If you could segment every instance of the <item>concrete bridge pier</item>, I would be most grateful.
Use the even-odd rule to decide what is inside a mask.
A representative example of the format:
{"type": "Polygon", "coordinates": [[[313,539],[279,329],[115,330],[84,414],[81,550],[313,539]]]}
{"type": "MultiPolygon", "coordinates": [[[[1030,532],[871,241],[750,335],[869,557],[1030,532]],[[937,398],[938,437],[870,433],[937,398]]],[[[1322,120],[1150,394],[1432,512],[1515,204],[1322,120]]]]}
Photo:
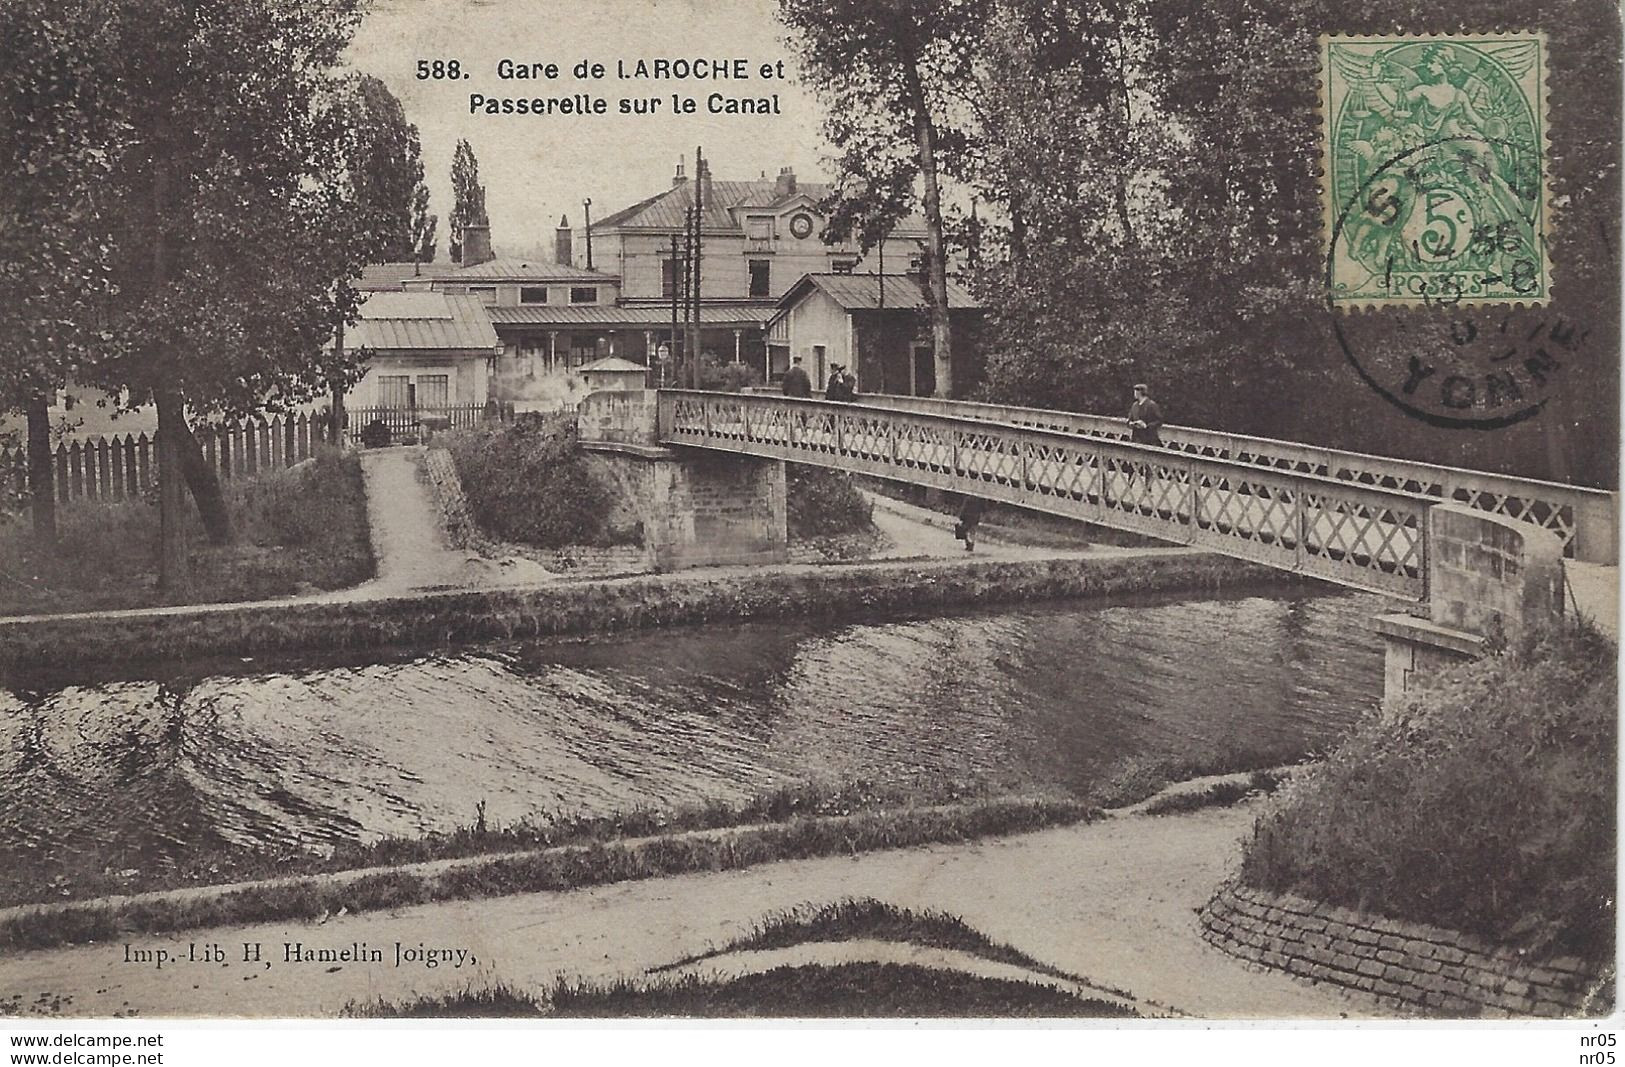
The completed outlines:
{"type": "Polygon", "coordinates": [[[1437,504],[1428,510],[1426,613],[1423,617],[1407,614],[1382,615],[1376,621],[1385,642],[1384,707],[1394,708],[1408,693],[1426,686],[1446,668],[1484,655],[1500,644],[1517,641],[1528,629],[1561,617],[1565,603],[1562,542],[1555,533],[1534,525],[1451,504],[1437,504]]]}
{"type": "Polygon", "coordinates": [[[788,559],[786,484],[784,461],[693,449],[670,448],[659,444],[657,392],[650,390],[600,391],[587,396],[578,407],[578,439],[601,473],[616,487],[620,506],[633,512],[641,524],[650,567],[662,571],[701,566],[783,563],[788,559]]]}

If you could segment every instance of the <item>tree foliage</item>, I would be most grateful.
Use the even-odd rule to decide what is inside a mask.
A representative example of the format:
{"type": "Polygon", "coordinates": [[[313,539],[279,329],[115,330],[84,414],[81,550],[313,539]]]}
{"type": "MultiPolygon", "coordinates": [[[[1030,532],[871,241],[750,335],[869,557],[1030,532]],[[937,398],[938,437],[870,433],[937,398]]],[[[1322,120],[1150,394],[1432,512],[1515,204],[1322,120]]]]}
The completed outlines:
{"type": "Polygon", "coordinates": [[[350,84],[352,116],[350,122],[353,143],[348,151],[353,198],[366,214],[364,225],[378,243],[372,251],[375,260],[389,262],[433,262],[438,218],[429,212],[429,192],[425,183],[418,128],[408,121],[400,103],[379,78],[369,75],[358,75],[350,84]]]}
{"type": "Polygon", "coordinates": [[[8,39],[34,43],[47,73],[35,100],[8,89],[10,122],[28,134],[23,151],[5,156],[7,241],[29,251],[10,268],[21,287],[39,286],[7,330],[26,341],[16,351],[28,374],[8,373],[10,383],[34,384],[70,377],[136,405],[155,402],[159,413],[163,583],[177,590],[186,584],[181,485],[189,481],[201,504],[218,505],[218,487],[200,462],[186,462],[187,414],[241,414],[297,404],[360,375],[353,354],[337,357],[328,345],[335,323],[354,312],[354,292],[341,283],[367,260],[367,217],[346,177],[355,140],[336,69],[359,15],[360,0],[125,0],[47,5],[30,1],[6,8],[8,39]],[[50,197],[29,187],[42,167],[53,184],[50,197]],[[45,210],[24,215],[17,206],[28,195],[45,210]]]}
{"type": "Polygon", "coordinates": [[[965,149],[965,135],[953,118],[958,104],[955,92],[970,80],[982,25],[992,8],[990,0],[780,0],[780,15],[801,58],[802,67],[826,104],[826,133],[838,153],[837,193],[831,204],[830,237],[854,236],[865,250],[879,242],[919,203],[927,226],[926,285],[939,395],[951,395],[954,381],[946,286],[947,254],[941,184],[965,149]]]}
{"type": "MultiPolygon", "coordinates": [[[[1326,300],[1318,103],[1320,34],[1393,32],[1394,26],[1441,28],[1417,0],[1375,0],[1355,13],[1328,0],[1240,0],[1209,9],[1174,0],[1000,0],[982,32],[982,60],[964,96],[978,98],[967,138],[965,180],[992,207],[975,283],[990,310],[989,391],[999,400],[1120,413],[1133,381],[1150,380],[1170,420],[1480,468],[1613,485],[1617,435],[1618,267],[1609,234],[1619,215],[1619,13],[1607,2],[1472,0],[1451,16],[1463,27],[1514,26],[1540,28],[1549,36],[1552,198],[1559,206],[1551,253],[1560,275],[1549,307],[1515,311],[1508,331],[1529,330],[1539,319],[1573,324],[1586,347],[1565,359],[1563,386],[1539,417],[1492,433],[1441,429],[1404,415],[1363,383],[1338,344],[1326,300]]],[[[1363,358],[1388,364],[1416,345],[1403,310],[1389,309],[1360,319],[1363,358]]]]}
{"type": "Polygon", "coordinates": [[[479,181],[478,163],[471,146],[466,139],[459,139],[455,149],[451,173],[454,198],[454,206],[449,220],[450,234],[450,257],[453,262],[462,263],[464,227],[473,224],[482,224],[486,221],[485,190],[479,181]]]}

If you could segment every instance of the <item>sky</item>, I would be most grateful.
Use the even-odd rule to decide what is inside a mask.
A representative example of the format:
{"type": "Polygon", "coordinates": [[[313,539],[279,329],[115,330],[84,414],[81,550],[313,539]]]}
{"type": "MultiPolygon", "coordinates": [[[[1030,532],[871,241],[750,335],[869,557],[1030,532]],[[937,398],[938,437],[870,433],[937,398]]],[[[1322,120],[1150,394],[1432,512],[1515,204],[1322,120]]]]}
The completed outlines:
{"type": "Polygon", "coordinates": [[[716,180],[752,179],[790,165],[801,179],[825,177],[828,147],[821,137],[822,108],[802,85],[770,0],[378,0],[355,35],[347,60],[357,69],[378,76],[401,101],[408,118],[419,130],[432,211],[439,216],[439,259],[444,262],[451,202],[450,167],[457,139],[467,138],[479,163],[496,254],[509,255],[536,248],[550,250],[561,213],[579,229],[584,198],[591,198],[595,220],[668,188],[680,156],[691,176],[695,146],[702,146],[716,180]],[[614,75],[616,62],[660,59],[748,60],[749,80],[619,80],[614,75]],[[585,92],[608,99],[610,113],[602,115],[470,115],[469,94],[477,92],[490,97],[563,97],[585,92]],[[712,92],[749,98],[778,93],[781,115],[708,115],[705,98],[712,92]],[[561,69],[557,80],[500,80],[496,64],[505,57],[523,65],[555,61],[561,69]],[[419,60],[459,60],[462,80],[417,79],[419,60]],[[618,114],[621,97],[662,97],[660,114],[646,116],[618,114]],[[610,76],[598,81],[573,79],[572,70],[581,59],[604,64],[610,76]],[[671,114],[673,92],[699,100],[695,115],[671,114]],[[787,80],[761,80],[759,67],[782,60],[787,80]]]}

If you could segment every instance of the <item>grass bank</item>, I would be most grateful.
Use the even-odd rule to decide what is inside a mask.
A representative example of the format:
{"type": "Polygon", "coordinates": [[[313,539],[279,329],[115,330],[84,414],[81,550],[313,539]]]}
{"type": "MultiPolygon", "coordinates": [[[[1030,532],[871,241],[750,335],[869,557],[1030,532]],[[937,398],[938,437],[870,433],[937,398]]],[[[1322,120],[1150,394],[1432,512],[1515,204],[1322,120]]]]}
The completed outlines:
{"type": "Polygon", "coordinates": [[[991,962],[1007,964],[1068,981],[1079,982],[1084,980],[1050,966],[1006,944],[994,941],[956,916],[929,910],[918,912],[871,898],[849,898],[835,902],[801,907],[768,915],[745,934],[709,951],[679,960],[656,970],[672,970],[737,952],[779,949],[806,944],[864,940],[881,941],[962,952],[991,962]]]}
{"type": "Polygon", "coordinates": [[[1095,811],[1081,802],[1063,799],[997,798],[950,806],[890,808],[839,815],[798,815],[779,823],[615,839],[437,863],[280,879],[269,882],[17,909],[0,919],[0,950],[36,949],[207,927],[287,920],[308,921],[335,913],[372,911],[440,901],[477,899],[533,892],[567,890],[616,882],[704,871],[732,870],[775,861],[841,855],[935,843],[953,843],[1080,822],[1093,817],[1095,811]]]}
{"type": "Polygon", "coordinates": [[[1079,996],[1051,986],[911,964],[854,962],[826,965],[785,966],[735,977],[688,975],[673,978],[627,979],[609,983],[560,983],[539,997],[502,987],[424,998],[399,1004],[376,1002],[351,1008],[346,1014],[371,1018],[600,1018],[684,1017],[693,1018],[911,1018],[915,1017],[1030,1018],[1136,1018],[1136,1012],[1117,1003],[1079,996]]]}
{"type": "Polygon", "coordinates": [[[1321,763],[1285,787],[1260,818],[1245,851],[1242,880],[1249,885],[1468,933],[1539,955],[1572,955],[1605,965],[1613,962],[1616,879],[1616,645],[1591,629],[1566,628],[1536,635],[1517,648],[1456,669],[1391,716],[1373,716],[1321,763]]]}
{"type": "MultiPolygon", "coordinates": [[[[223,485],[236,536],[232,545],[207,545],[195,512],[187,508],[192,577],[191,603],[248,601],[350,586],[373,574],[361,470],[356,457],[326,450],[310,463],[223,485]]],[[[0,614],[52,613],[146,607],[170,603],[157,589],[158,510],[155,502],[137,499],[118,502],[83,501],[58,506],[58,545],[53,549],[36,542],[26,521],[0,525],[0,614]]]]}
{"type": "Polygon", "coordinates": [[[128,661],[150,663],[157,649],[166,657],[255,656],[314,649],[337,650],[400,646],[445,647],[463,642],[612,631],[740,619],[927,612],[950,606],[1067,597],[1105,597],[1153,592],[1202,593],[1283,583],[1279,572],[1213,554],[1180,552],[1095,558],[1068,557],[1025,561],[967,560],[856,563],[844,565],[709,573],[702,571],[571,582],[526,589],[446,592],[404,598],[218,607],[189,612],[0,623],[0,672],[70,668],[99,670],[128,661]]]}
{"type": "Polygon", "coordinates": [[[189,848],[171,862],[120,871],[107,868],[104,854],[57,847],[19,851],[18,861],[0,870],[0,907],[140,894],[395,867],[703,831],[786,822],[798,818],[847,816],[863,813],[997,801],[990,791],[964,789],[933,779],[923,779],[908,788],[881,788],[867,781],[799,783],[771,790],[737,803],[716,800],[669,809],[646,807],[605,815],[563,815],[519,820],[499,826],[486,823],[482,804],[473,823],[445,832],[342,843],[326,854],[291,848],[233,849],[189,848]]]}

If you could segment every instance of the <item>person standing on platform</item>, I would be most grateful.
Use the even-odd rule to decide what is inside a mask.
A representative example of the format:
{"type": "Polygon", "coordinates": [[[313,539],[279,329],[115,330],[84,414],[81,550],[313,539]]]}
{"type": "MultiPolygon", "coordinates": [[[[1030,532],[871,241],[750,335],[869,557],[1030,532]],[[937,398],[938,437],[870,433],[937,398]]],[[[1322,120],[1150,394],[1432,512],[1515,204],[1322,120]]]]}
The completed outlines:
{"type": "Polygon", "coordinates": [[[853,391],[842,365],[836,364],[831,367],[825,395],[825,399],[831,401],[850,401],[853,396],[853,391]]]}
{"type": "Polygon", "coordinates": [[[812,390],[810,378],[801,365],[802,361],[801,356],[795,356],[792,361],[792,365],[785,373],[782,380],[782,388],[784,396],[798,398],[810,398],[812,390]]]}

